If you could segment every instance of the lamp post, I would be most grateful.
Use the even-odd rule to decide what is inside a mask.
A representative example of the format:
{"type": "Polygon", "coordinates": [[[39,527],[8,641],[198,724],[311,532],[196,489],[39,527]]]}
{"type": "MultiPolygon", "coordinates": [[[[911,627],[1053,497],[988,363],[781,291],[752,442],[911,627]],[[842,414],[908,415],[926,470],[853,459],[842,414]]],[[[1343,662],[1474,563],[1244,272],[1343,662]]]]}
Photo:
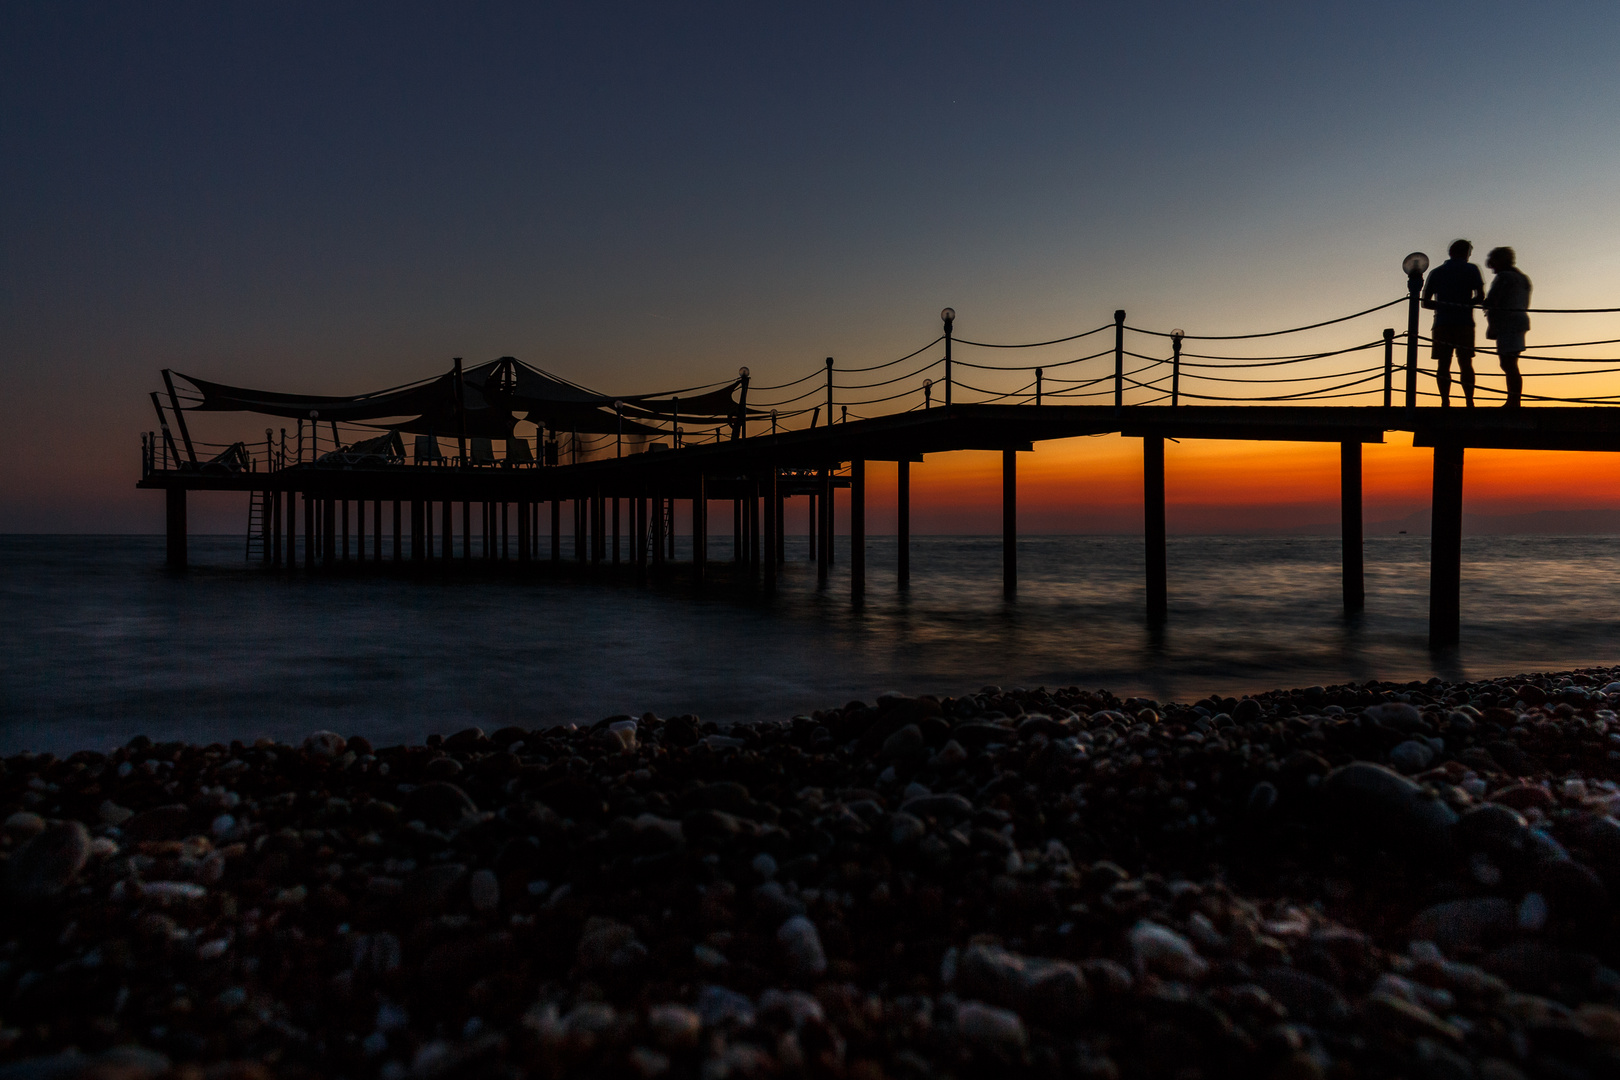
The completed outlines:
{"type": "Polygon", "coordinates": [[[923,388],[925,396],[925,409],[931,409],[931,402],[933,379],[924,379],[923,388]]]}
{"type": "Polygon", "coordinates": [[[746,366],[741,366],[739,370],[740,389],[739,396],[739,409],[737,422],[734,431],[734,439],[746,437],[747,398],[750,375],[750,369],[746,366]]]}
{"type": "Polygon", "coordinates": [[[1178,328],[1172,330],[1171,335],[1173,350],[1172,395],[1172,407],[1179,406],[1179,382],[1182,342],[1185,335],[1184,331],[1178,328]]]}
{"type": "Polygon", "coordinates": [[[1424,275],[1430,266],[1429,256],[1421,252],[1412,252],[1402,262],[1402,270],[1407,274],[1408,294],[1407,365],[1406,407],[1411,410],[1417,406],[1417,368],[1419,304],[1424,275]]]}
{"type": "Polygon", "coordinates": [[[622,457],[623,415],[623,408],[624,404],[622,400],[615,400],[614,405],[616,416],[616,423],[617,427],[616,436],[616,457],[622,457]]]}
{"type": "Polygon", "coordinates": [[[947,307],[940,311],[944,329],[943,333],[945,341],[945,378],[945,403],[948,407],[952,402],[952,342],[953,326],[956,315],[954,308],[947,307]]]}

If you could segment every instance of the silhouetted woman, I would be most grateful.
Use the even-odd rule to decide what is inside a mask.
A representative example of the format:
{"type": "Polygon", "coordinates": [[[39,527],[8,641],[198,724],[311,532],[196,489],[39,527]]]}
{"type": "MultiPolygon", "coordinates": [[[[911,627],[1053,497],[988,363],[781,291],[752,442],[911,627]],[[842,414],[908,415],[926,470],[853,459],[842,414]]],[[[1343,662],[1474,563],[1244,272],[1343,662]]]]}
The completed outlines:
{"type": "Polygon", "coordinates": [[[1504,407],[1518,407],[1521,403],[1523,381],[1518,366],[1519,356],[1524,351],[1526,334],[1530,326],[1528,310],[1532,285],[1530,279],[1515,266],[1516,256],[1512,247],[1492,248],[1485,264],[1496,274],[1486,298],[1487,337],[1495,341],[1500,364],[1506,377],[1508,394],[1504,407]]]}

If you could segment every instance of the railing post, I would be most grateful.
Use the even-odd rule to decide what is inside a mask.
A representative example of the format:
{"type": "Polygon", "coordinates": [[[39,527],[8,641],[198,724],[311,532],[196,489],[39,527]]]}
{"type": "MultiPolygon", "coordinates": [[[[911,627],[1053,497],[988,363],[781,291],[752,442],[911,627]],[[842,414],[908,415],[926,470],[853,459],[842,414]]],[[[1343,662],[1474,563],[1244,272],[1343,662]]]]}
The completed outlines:
{"type": "Polygon", "coordinates": [[[1393,380],[1393,344],[1394,332],[1393,328],[1385,328],[1383,332],[1384,350],[1384,369],[1383,404],[1386,409],[1392,407],[1393,380]]]}
{"type": "Polygon", "coordinates": [[[1121,412],[1123,407],[1123,384],[1124,380],[1123,365],[1123,344],[1124,322],[1126,315],[1125,310],[1116,310],[1114,314],[1115,330],[1115,407],[1116,413],[1121,412]]]}
{"type": "Polygon", "coordinates": [[[739,371],[740,384],[738,416],[737,424],[734,430],[734,439],[746,438],[747,402],[750,377],[750,369],[744,365],[739,371]]]}
{"type": "Polygon", "coordinates": [[[1172,385],[1172,407],[1179,407],[1179,381],[1181,362],[1181,350],[1184,333],[1181,329],[1174,329],[1172,333],[1173,358],[1172,385]]]}
{"type": "Polygon", "coordinates": [[[827,412],[830,427],[832,422],[833,412],[833,373],[834,357],[826,357],[825,362],[826,376],[827,412]]]}
{"type": "Polygon", "coordinates": [[[1035,370],[1035,403],[1038,407],[1042,401],[1043,368],[1037,367],[1035,370]]]}
{"type": "Polygon", "coordinates": [[[1413,409],[1417,404],[1418,346],[1419,316],[1419,301],[1423,278],[1421,272],[1408,275],[1408,315],[1406,361],[1406,408],[1413,409]]]}
{"type": "Polygon", "coordinates": [[[941,313],[945,343],[944,369],[945,395],[944,402],[947,407],[951,405],[953,399],[952,352],[954,319],[956,314],[953,308],[946,307],[941,313]]]}

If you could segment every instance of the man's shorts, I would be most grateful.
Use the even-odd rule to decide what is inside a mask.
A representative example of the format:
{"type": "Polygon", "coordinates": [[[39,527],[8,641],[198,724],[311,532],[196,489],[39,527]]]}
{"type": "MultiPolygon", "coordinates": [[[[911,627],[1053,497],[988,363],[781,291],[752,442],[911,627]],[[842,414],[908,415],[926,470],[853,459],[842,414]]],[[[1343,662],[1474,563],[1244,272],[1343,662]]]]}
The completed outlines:
{"type": "Polygon", "coordinates": [[[1507,353],[1511,355],[1516,355],[1523,352],[1526,346],[1525,331],[1500,331],[1494,336],[1498,353],[1507,353]]]}
{"type": "Polygon", "coordinates": [[[1471,324],[1464,326],[1434,326],[1431,333],[1432,347],[1431,357],[1435,359],[1450,360],[1454,349],[1460,360],[1470,360],[1475,352],[1475,327],[1471,324]]]}

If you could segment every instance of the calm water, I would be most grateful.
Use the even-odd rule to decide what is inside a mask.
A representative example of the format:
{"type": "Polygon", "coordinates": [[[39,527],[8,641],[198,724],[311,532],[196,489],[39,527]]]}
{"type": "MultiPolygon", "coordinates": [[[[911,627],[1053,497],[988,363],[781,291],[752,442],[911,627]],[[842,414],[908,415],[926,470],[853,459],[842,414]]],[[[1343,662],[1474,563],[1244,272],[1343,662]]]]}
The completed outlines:
{"type": "MultiPolygon", "coordinates": [[[[0,752],[108,746],[136,734],[207,741],[269,734],[287,739],[321,727],[393,742],[464,727],[596,719],[619,712],[697,713],[706,719],[776,718],[889,690],[956,693],[986,685],[1085,685],[1170,699],[1372,678],[1478,677],[1620,661],[1620,537],[1481,537],[1464,541],[1464,643],[1456,656],[1436,658],[1425,648],[1428,540],[1419,536],[1367,540],[1368,612],[1348,624],[1340,614],[1337,538],[1171,538],[1171,623],[1157,636],[1143,622],[1141,540],[1127,537],[1033,537],[1020,544],[1022,587],[1015,605],[1000,596],[1000,538],[920,538],[914,541],[912,589],[903,597],[894,590],[892,538],[870,541],[868,600],[860,610],[850,606],[845,552],[826,591],[818,591],[812,566],[792,561],[777,598],[766,600],[721,583],[696,597],[680,584],[650,589],[565,579],[455,580],[364,574],[273,574],[246,566],[239,538],[192,538],[193,570],[165,572],[159,537],[0,537],[0,752]]],[[[728,537],[711,542],[712,556],[727,557],[728,537]]],[[[803,556],[802,539],[790,539],[789,558],[803,556]]]]}

